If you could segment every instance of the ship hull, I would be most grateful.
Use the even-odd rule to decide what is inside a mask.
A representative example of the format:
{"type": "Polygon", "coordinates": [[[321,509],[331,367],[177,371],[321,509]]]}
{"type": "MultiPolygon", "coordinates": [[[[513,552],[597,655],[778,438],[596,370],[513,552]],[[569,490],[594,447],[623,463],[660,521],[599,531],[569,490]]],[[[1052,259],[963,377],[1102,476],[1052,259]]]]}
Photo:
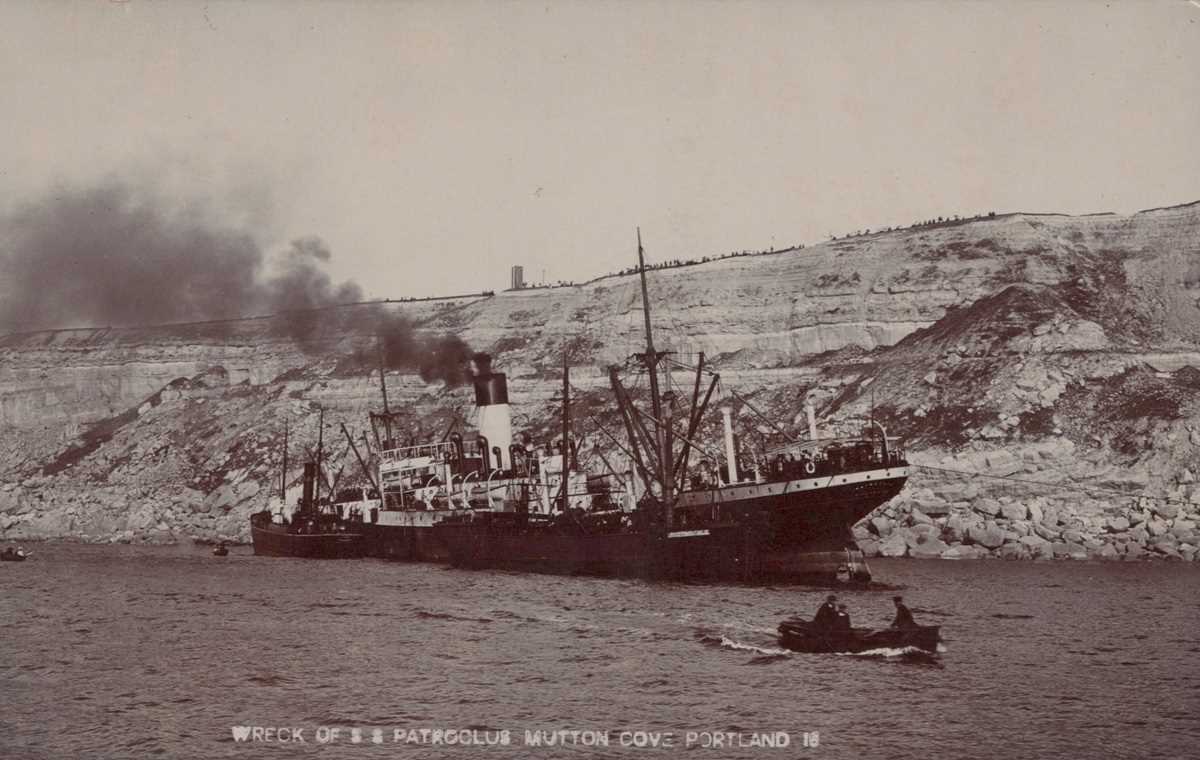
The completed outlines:
{"type": "Polygon", "coordinates": [[[358,532],[294,533],[288,532],[287,526],[273,524],[264,527],[252,525],[252,538],[254,554],[258,556],[287,557],[295,557],[319,559],[346,559],[361,558],[364,554],[364,535],[358,532]]]}
{"type": "Polygon", "coordinates": [[[365,553],[371,557],[396,561],[447,562],[450,558],[449,552],[434,529],[435,525],[450,517],[464,515],[471,511],[466,509],[451,510],[405,510],[375,511],[372,519],[363,526],[365,553]]]}
{"type": "Polygon", "coordinates": [[[667,534],[655,530],[590,533],[555,524],[535,524],[516,515],[500,518],[493,514],[473,521],[451,521],[436,525],[435,532],[447,548],[452,565],[474,568],[493,568],[624,577],[751,582],[792,581],[832,582],[845,572],[855,546],[850,527],[901,490],[907,477],[907,469],[894,468],[812,481],[737,486],[682,494],[673,531],[667,534]]]}
{"type": "Polygon", "coordinates": [[[441,540],[435,535],[432,526],[405,526],[365,525],[364,530],[365,554],[370,557],[395,561],[444,562],[449,560],[449,554],[441,540]]]}

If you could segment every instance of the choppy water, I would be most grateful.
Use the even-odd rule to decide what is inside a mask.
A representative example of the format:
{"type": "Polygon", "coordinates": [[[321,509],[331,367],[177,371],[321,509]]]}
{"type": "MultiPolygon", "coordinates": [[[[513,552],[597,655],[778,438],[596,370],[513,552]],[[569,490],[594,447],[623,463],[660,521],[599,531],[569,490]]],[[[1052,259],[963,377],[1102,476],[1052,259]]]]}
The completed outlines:
{"type": "MultiPolygon", "coordinates": [[[[664,585],[627,581],[456,571],[435,566],[361,561],[323,562],[252,557],[245,547],[220,560],[201,549],[40,545],[29,563],[0,563],[0,758],[206,757],[432,758],[675,757],[998,758],[1197,757],[1200,753],[1200,567],[1178,564],[872,562],[877,577],[901,586],[918,620],[944,625],[945,651],[935,658],[894,651],[865,656],[801,655],[779,650],[772,633],[781,617],[814,610],[825,591],[815,589],[664,585]],[[788,749],[683,747],[690,732],[788,732],[788,749]],[[395,729],[474,729],[477,742],[510,731],[509,746],[464,746],[393,742],[395,729]],[[527,747],[523,731],[608,731],[610,746],[527,747]],[[307,744],[235,743],[233,725],[300,726],[307,744]],[[670,733],[671,750],[620,746],[623,731],[670,733]],[[335,742],[317,744],[318,727],[342,727],[335,742]],[[804,732],[818,733],[819,747],[802,747],[804,732]],[[351,727],[364,729],[363,744],[351,744],[351,727]],[[373,745],[370,730],[379,727],[384,743],[373,745]]],[[[844,593],[857,626],[890,619],[890,592],[844,593]]]]}

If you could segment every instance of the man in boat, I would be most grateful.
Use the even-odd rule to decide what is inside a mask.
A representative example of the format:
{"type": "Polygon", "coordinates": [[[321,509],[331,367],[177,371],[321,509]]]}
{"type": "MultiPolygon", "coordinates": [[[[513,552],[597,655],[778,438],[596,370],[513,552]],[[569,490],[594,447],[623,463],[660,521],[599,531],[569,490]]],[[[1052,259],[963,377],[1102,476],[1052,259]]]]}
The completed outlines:
{"type": "Polygon", "coordinates": [[[813,620],[814,627],[821,629],[832,629],[837,618],[836,595],[830,594],[825,601],[819,608],[813,620]]]}
{"type": "Polygon", "coordinates": [[[837,605],[836,617],[834,621],[833,629],[836,633],[848,635],[851,631],[851,624],[847,606],[844,602],[837,605]]]}
{"type": "Polygon", "coordinates": [[[901,596],[894,596],[893,599],[896,610],[896,614],[891,626],[893,628],[914,628],[918,627],[914,620],[911,612],[904,603],[901,596]]]}

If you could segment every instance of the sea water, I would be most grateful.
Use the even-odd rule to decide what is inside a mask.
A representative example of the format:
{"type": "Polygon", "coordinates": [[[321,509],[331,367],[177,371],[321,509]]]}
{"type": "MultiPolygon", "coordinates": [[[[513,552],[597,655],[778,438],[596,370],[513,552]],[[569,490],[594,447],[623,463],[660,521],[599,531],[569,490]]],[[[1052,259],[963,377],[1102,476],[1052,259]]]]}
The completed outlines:
{"type": "Polygon", "coordinates": [[[774,630],[783,617],[813,614],[828,590],[795,586],[741,587],[455,570],[435,565],[359,560],[323,561],[254,557],[246,546],[218,559],[201,546],[149,547],[40,544],[26,563],[0,563],[0,758],[281,757],[348,758],[667,758],[1074,758],[1200,757],[1200,566],[1179,563],[874,561],[875,577],[894,588],[841,592],[856,626],[886,626],[892,615],[891,595],[902,592],[918,623],[942,625],[943,651],[881,650],[853,656],[798,654],[779,648],[774,630]]]}

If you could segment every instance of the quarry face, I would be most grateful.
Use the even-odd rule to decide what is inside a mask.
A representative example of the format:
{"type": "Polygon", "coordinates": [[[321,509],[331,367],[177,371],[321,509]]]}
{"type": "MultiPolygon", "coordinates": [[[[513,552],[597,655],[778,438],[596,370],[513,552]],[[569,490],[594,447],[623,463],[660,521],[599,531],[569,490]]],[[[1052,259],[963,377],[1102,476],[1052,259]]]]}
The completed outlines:
{"type": "MultiPolygon", "coordinates": [[[[669,349],[689,359],[700,353],[758,410],[802,432],[802,403],[813,400],[823,429],[834,430],[873,416],[903,440],[916,469],[906,491],[856,529],[865,550],[893,555],[1050,557],[1123,556],[1196,557],[1195,449],[1200,446],[1200,203],[1121,216],[1004,215],[859,235],[808,247],[660,269],[648,275],[656,329],[669,349]]],[[[487,295],[337,308],[315,321],[313,339],[298,343],[284,315],[194,324],[24,332],[0,336],[0,537],[158,542],[247,537],[247,516],[277,495],[285,419],[298,446],[315,444],[315,409],[359,432],[381,401],[373,331],[380,310],[406,319],[418,336],[454,336],[474,350],[489,351],[509,375],[516,429],[547,437],[555,424],[564,352],[587,409],[603,418],[609,365],[637,350],[641,339],[640,291],[632,274],[572,286],[513,290],[487,295]]],[[[467,391],[403,366],[386,372],[390,404],[409,413],[413,438],[437,436],[471,409],[467,391]]],[[[735,420],[746,441],[761,433],[756,416],[739,405],[735,420]]]]}

